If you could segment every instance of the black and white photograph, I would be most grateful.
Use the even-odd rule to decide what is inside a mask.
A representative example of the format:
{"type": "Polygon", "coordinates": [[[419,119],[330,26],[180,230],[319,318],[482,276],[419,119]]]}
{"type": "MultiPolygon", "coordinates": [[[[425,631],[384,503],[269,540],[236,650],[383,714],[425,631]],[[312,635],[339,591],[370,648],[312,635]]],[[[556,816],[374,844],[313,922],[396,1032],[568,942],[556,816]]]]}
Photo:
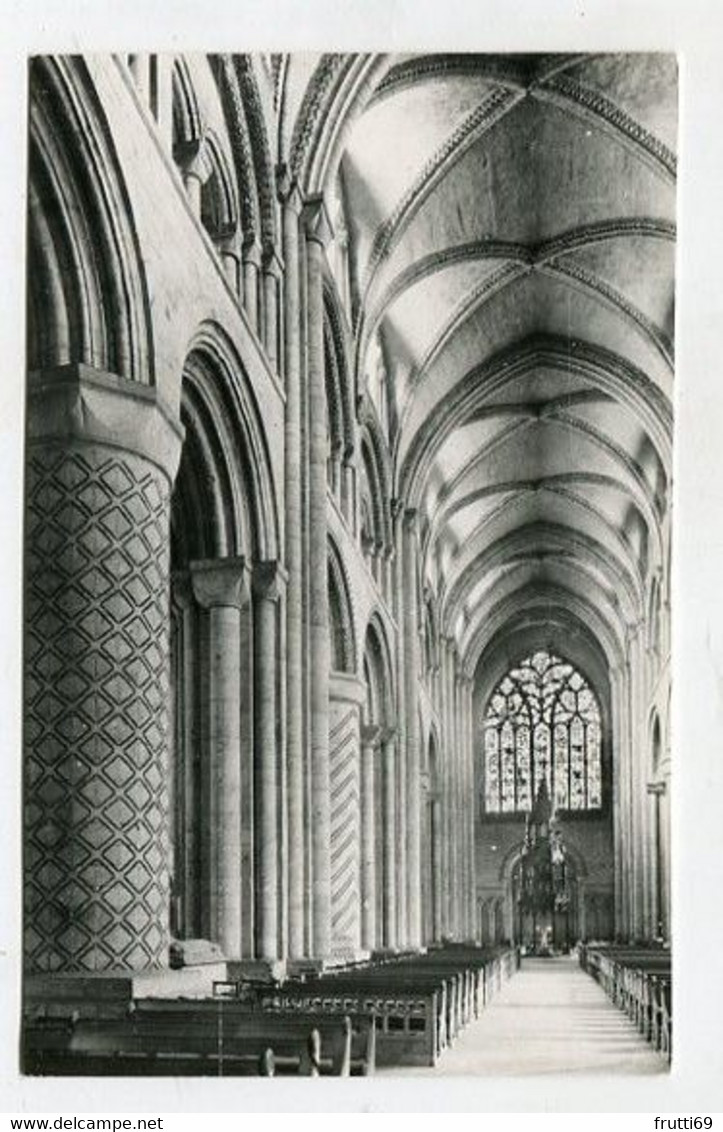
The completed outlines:
{"type": "Polygon", "coordinates": [[[22,1072],[80,1076],[665,1073],[673,1053],[670,887],[670,596],[678,64],[671,54],[139,54],[34,56],[29,62],[23,832],[24,946],[22,1072]]]}
{"type": "Polygon", "coordinates": [[[452,3],[448,36],[401,9],[399,28],[371,4],[366,36],[356,11],[287,35],[280,0],[264,26],[210,6],[207,29],[167,14],[156,43],[137,21],[52,39],[45,26],[0,78],[0,127],[10,76],[21,97],[9,147],[20,165],[0,254],[18,345],[0,392],[0,452],[7,498],[0,503],[0,533],[17,562],[2,623],[5,759],[0,995],[9,1108],[19,1111],[180,1113],[304,1109],[523,1111],[714,1113],[718,974],[723,630],[714,582],[723,563],[723,488],[715,474],[723,437],[714,343],[721,320],[714,211],[723,183],[716,101],[695,87],[716,56],[664,22],[656,29],[610,13],[604,34],[547,34],[538,13],[527,32],[485,35],[481,12],[464,28],[452,3]]]}

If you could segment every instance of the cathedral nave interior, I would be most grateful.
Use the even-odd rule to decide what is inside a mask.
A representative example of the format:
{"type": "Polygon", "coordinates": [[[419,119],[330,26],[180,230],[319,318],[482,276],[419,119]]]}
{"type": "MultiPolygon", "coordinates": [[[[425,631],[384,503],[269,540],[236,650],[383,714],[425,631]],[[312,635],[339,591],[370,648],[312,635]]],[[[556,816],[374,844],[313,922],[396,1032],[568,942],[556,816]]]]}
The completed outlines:
{"type": "MultiPolygon", "coordinates": [[[[677,68],[669,55],[304,54],[37,56],[29,67],[28,352],[25,533],[24,936],[26,999],[42,1021],[55,998],[154,997],[211,996],[213,984],[278,987],[413,964],[423,985],[450,955],[485,956],[500,983],[524,954],[553,962],[577,948],[593,974],[638,1012],[621,954],[657,971],[645,985],[645,1037],[661,1039],[670,937],[670,626],[677,68]]],[[[464,974],[461,1012],[482,1008],[483,986],[464,974]]]]}

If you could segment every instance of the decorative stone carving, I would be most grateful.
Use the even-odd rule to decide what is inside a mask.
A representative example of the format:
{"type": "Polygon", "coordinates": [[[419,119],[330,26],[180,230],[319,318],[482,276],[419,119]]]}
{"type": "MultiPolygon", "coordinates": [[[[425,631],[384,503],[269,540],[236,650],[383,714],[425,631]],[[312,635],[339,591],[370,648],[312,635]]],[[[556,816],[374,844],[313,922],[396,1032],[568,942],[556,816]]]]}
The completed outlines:
{"type": "Polygon", "coordinates": [[[26,963],[34,971],[95,971],[116,968],[138,969],[166,963],[168,942],[168,787],[167,776],[168,712],[168,482],[155,466],[136,456],[88,444],[75,450],[31,450],[28,463],[26,524],[25,835],[26,963]]]}

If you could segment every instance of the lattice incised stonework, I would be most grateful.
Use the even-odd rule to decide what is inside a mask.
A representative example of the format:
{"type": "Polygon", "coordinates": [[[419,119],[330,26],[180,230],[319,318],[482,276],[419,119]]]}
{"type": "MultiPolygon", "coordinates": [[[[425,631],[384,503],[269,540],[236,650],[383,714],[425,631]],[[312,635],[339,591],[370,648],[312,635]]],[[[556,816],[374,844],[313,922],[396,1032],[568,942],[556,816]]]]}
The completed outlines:
{"type": "Polygon", "coordinates": [[[168,511],[168,485],[162,473],[139,457],[93,446],[80,446],[74,451],[46,449],[29,453],[26,522],[25,748],[25,956],[29,970],[93,971],[111,969],[138,969],[165,963],[168,943],[168,511]]]}

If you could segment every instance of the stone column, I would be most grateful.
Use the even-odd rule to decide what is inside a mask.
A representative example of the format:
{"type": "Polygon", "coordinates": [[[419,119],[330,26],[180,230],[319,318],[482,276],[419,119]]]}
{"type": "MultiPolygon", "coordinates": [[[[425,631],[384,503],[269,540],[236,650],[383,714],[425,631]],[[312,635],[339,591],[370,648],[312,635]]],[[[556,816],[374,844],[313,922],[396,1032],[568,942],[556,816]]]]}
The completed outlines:
{"type": "Polygon", "coordinates": [[[442,815],[442,849],[443,871],[442,906],[442,931],[444,937],[449,937],[451,930],[450,903],[451,897],[451,871],[452,867],[451,846],[450,771],[450,752],[448,730],[448,656],[444,638],[440,638],[439,697],[439,713],[441,728],[440,774],[440,788],[442,815]]]}
{"type": "Polygon", "coordinates": [[[295,185],[283,180],[283,172],[279,172],[279,182],[282,186],[285,314],[284,319],[284,363],[286,398],[285,434],[285,514],[286,564],[288,575],[286,602],[286,698],[287,720],[286,743],[288,809],[288,889],[289,957],[298,958],[304,955],[304,773],[303,750],[304,711],[303,680],[303,617],[301,428],[299,260],[299,222],[301,199],[295,185]]]}
{"type": "Polygon", "coordinates": [[[353,449],[344,449],[341,473],[341,505],[342,513],[355,538],[357,534],[354,510],[355,494],[355,478],[354,455],[353,449]]]}
{"type": "Polygon", "coordinates": [[[129,68],[133,77],[135,85],[141,100],[145,106],[150,108],[150,68],[151,56],[147,53],[137,53],[129,56],[129,68]]]}
{"type": "Polygon", "coordinates": [[[267,356],[273,369],[276,370],[278,361],[279,322],[278,293],[279,281],[282,271],[282,265],[277,252],[275,248],[268,248],[265,252],[263,258],[263,287],[264,291],[263,312],[263,340],[267,356]]]}
{"type": "MultiPolygon", "coordinates": [[[[408,700],[407,657],[407,641],[405,631],[405,582],[404,517],[401,505],[396,499],[392,505],[393,539],[396,552],[393,561],[394,585],[390,604],[398,629],[394,636],[394,648],[396,683],[395,719],[386,721],[396,725],[396,800],[396,840],[395,869],[396,923],[395,946],[400,949],[407,944],[407,842],[406,838],[408,801],[407,796],[407,732],[410,704],[408,700]]],[[[385,560],[385,549],[381,542],[374,547],[375,577],[379,580],[385,560]]],[[[412,703],[416,702],[416,690],[412,703]]]]}
{"type": "Polygon", "coordinates": [[[164,147],[168,153],[172,155],[173,131],[173,98],[172,81],[174,56],[169,53],[160,53],[153,56],[152,65],[155,69],[155,97],[152,101],[152,108],[155,115],[159,131],[164,147]]]}
{"type": "Polygon", "coordinates": [[[257,564],[253,572],[254,650],[255,827],[256,871],[256,954],[258,958],[272,960],[279,957],[279,859],[281,798],[279,788],[280,733],[277,690],[278,652],[278,604],[286,579],[285,571],[276,561],[257,564]]]}
{"type": "Polygon", "coordinates": [[[457,853],[458,818],[456,792],[456,754],[454,724],[454,671],[453,640],[449,638],[444,641],[446,687],[447,785],[448,831],[448,928],[451,938],[457,938],[457,899],[456,886],[459,879],[457,853]]]}
{"type": "Polygon", "coordinates": [[[407,510],[404,515],[403,530],[403,575],[402,598],[404,644],[404,672],[406,685],[406,783],[407,855],[406,865],[408,946],[419,948],[422,942],[421,907],[421,850],[420,741],[418,717],[418,691],[420,660],[419,654],[417,572],[419,549],[416,511],[407,510]]]}
{"type": "Polygon", "coordinates": [[[461,690],[464,777],[465,812],[464,831],[465,876],[465,893],[466,905],[464,921],[464,930],[466,938],[473,939],[475,935],[475,911],[476,897],[474,875],[474,839],[473,818],[475,806],[475,797],[472,755],[472,715],[471,708],[472,686],[470,679],[463,675],[461,690]]]}
{"type": "Polygon", "coordinates": [[[243,283],[244,307],[251,327],[258,335],[259,331],[259,303],[258,288],[261,253],[258,243],[253,239],[245,241],[242,249],[243,283]]]}
{"type": "Polygon", "coordinates": [[[432,828],[433,858],[432,881],[433,885],[432,904],[432,939],[436,942],[440,940],[442,933],[442,842],[441,803],[438,797],[432,801],[432,828]]]}
{"type": "Polygon", "coordinates": [[[241,719],[240,703],[241,611],[249,597],[248,568],[243,557],[190,563],[191,578],[195,600],[208,613],[207,692],[206,732],[202,738],[203,758],[207,768],[208,811],[206,851],[203,855],[208,867],[208,928],[210,937],[220,944],[227,958],[238,958],[241,954],[242,901],[241,896],[241,719]]]}
{"type": "Polygon", "coordinates": [[[215,240],[226,276],[236,298],[242,300],[242,291],[240,271],[240,239],[238,229],[227,232],[215,240]]]}
{"type": "Polygon", "coordinates": [[[467,810],[465,762],[465,741],[462,708],[463,694],[461,669],[457,652],[455,650],[455,703],[456,715],[455,724],[457,763],[457,787],[456,794],[458,811],[457,834],[458,850],[458,934],[463,940],[466,936],[465,921],[467,910],[467,889],[468,877],[466,853],[466,820],[467,810]]]}
{"type": "Polygon", "coordinates": [[[302,216],[306,235],[307,285],[307,370],[309,437],[309,590],[311,702],[311,792],[313,953],[317,960],[328,956],[330,948],[330,797],[329,774],[329,700],[328,695],[329,641],[327,575],[326,468],[326,403],[323,330],[323,274],[324,248],[332,233],[323,200],[319,198],[305,203],[302,216]]]}
{"type": "Polygon", "coordinates": [[[376,937],[376,868],[374,807],[375,803],[375,762],[382,730],[377,726],[364,726],[361,732],[361,774],[360,778],[361,794],[361,936],[362,948],[369,951],[374,950],[376,937]]]}
{"type": "Polygon", "coordinates": [[[200,220],[201,214],[201,189],[208,179],[212,170],[204,137],[184,144],[180,149],[174,149],[174,159],[178,161],[182,172],[182,176],[191,209],[195,217],[200,220]]]}
{"type": "Polygon", "coordinates": [[[641,624],[630,627],[629,636],[630,660],[631,726],[631,829],[633,840],[633,933],[637,939],[643,938],[646,933],[645,901],[646,897],[645,842],[644,834],[646,797],[644,787],[644,773],[648,757],[647,729],[644,725],[643,702],[644,655],[641,624]]]}
{"type": "Polygon", "coordinates": [[[610,675],[612,727],[612,748],[616,753],[616,758],[612,760],[610,785],[613,827],[614,895],[614,933],[617,938],[622,938],[624,933],[625,909],[624,879],[625,865],[623,818],[623,764],[625,752],[624,737],[626,728],[622,717],[624,698],[621,689],[622,676],[620,668],[611,666],[610,675]]]}
{"type": "Polygon", "coordinates": [[[28,390],[25,522],[24,747],[24,948],[28,972],[88,972],[165,966],[169,954],[169,496],[181,449],[181,426],[167,417],[153,390],[74,364],[31,377],[28,390]]]}
{"type": "Polygon", "coordinates": [[[662,904],[660,918],[663,937],[669,940],[671,935],[671,921],[670,898],[671,871],[670,858],[671,849],[670,840],[670,799],[671,771],[669,758],[666,754],[665,764],[662,769],[663,777],[663,792],[660,803],[661,869],[662,873],[660,887],[662,899],[662,904]]]}
{"type": "Polygon", "coordinates": [[[396,852],[397,847],[396,830],[396,739],[396,730],[388,728],[383,731],[381,737],[381,771],[382,785],[384,866],[380,878],[383,886],[384,932],[383,941],[385,948],[393,949],[397,948],[397,933],[396,852]]]}

